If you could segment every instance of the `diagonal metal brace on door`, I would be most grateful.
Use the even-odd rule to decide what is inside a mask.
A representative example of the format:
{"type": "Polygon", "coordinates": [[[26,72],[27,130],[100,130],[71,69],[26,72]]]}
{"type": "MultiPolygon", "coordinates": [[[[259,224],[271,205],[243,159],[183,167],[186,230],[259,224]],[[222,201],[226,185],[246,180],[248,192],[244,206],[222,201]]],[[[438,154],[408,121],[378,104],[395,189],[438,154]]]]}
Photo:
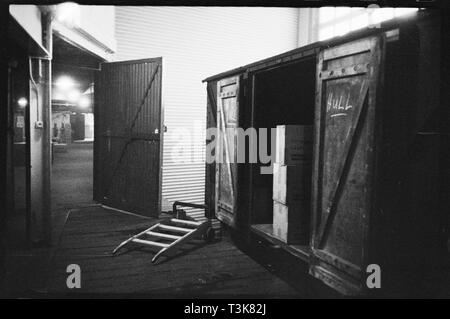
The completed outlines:
{"type": "MultiPolygon", "coordinates": [[[[146,100],[153,85],[156,75],[159,70],[159,64],[157,64],[155,69],[151,76],[150,81],[145,91],[145,93],[135,114],[128,130],[129,132],[127,140],[121,151],[119,158],[114,168],[112,175],[111,180],[113,180],[119,168],[128,147],[133,141],[147,139],[143,136],[139,137],[140,136],[132,136],[132,132],[136,124],[138,117],[142,110],[146,100]]],[[[107,188],[105,194],[109,193],[111,183],[109,183],[107,188]]]]}

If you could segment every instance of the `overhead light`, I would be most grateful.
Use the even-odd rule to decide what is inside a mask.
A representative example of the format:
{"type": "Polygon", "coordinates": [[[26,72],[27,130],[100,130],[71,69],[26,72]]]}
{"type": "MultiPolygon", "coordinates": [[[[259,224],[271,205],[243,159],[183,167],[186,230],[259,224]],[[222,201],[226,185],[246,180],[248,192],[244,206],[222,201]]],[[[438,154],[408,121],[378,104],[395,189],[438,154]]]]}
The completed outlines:
{"type": "Polygon", "coordinates": [[[77,90],[73,90],[69,92],[68,91],[67,97],[68,101],[72,103],[76,103],[78,100],[80,96],[80,92],[77,90]]]}
{"type": "Polygon", "coordinates": [[[60,89],[64,91],[68,90],[74,87],[75,85],[75,83],[71,77],[67,76],[60,76],[56,82],[56,86],[60,89]]]}
{"type": "Polygon", "coordinates": [[[52,99],[55,100],[64,100],[64,96],[65,97],[60,91],[56,91],[56,90],[52,92],[53,96],[52,99]]]}
{"type": "Polygon", "coordinates": [[[83,96],[79,99],[78,104],[81,108],[85,108],[84,109],[89,107],[91,103],[89,98],[87,96],[83,96]]]}
{"type": "Polygon", "coordinates": [[[78,4],[73,2],[67,2],[59,4],[58,4],[56,8],[56,19],[60,22],[66,25],[71,26],[79,25],[80,15],[80,8],[78,4]]]}
{"type": "Polygon", "coordinates": [[[25,108],[28,104],[28,102],[26,98],[24,97],[20,97],[22,98],[19,98],[17,102],[18,104],[21,108],[25,108]]]}

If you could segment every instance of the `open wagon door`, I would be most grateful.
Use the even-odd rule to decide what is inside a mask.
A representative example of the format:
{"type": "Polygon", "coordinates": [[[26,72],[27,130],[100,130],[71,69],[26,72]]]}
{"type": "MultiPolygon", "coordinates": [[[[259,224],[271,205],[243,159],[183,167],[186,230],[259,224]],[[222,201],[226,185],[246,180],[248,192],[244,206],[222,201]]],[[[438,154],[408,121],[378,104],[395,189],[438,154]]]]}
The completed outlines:
{"type": "Polygon", "coordinates": [[[216,176],[215,180],[216,184],[216,215],[219,220],[229,225],[234,227],[236,222],[237,186],[237,180],[238,176],[237,171],[237,129],[239,126],[239,76],[223,79],[217,83],[217,119],[218,137],[216,147],[216,176]]]}
{"type": "Polygon", "coordinates": [[[162,148],[162,106],[161,99],[162,77],[162,58],[143,60],[103,63],[96,79],[95,86],[95,132],[94,155],[94,199],[107,206],[146,216],[158,216],[161,205],[161,170],[162,148]]]}
{"type": "Polygon", "coordinates": [[[373,36],[324,49],[319,55],[317,70],[317,86],[315,139],[316,143],[315,152],[313,187],[313,228],[311,242],[312,256],[310,266],[310,274],[344,294],[361,294],[365,288],[367,275],[366,267],[369,262],[370,247],[369,242],[370,222],[372,211],[374,181],[372,177],[375,166],[377,139],[377,129],[375,125],[380,72],[383,59],[384,38],[380,36],[373,36]]]}

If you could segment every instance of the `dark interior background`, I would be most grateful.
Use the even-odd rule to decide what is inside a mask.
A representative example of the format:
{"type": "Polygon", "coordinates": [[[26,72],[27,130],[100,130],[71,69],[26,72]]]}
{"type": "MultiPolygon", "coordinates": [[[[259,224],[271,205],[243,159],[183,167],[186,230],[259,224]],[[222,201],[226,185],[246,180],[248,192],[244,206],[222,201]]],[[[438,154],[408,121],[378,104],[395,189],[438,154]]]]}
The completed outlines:
{"type": "MultiPolygon", "coordinates": [[[[277,125],[312,125],[314,121],[315,91],[315,84],[316,62],[315,58],[307,58],[307,59],[265,71],[255,75],[254,103],[255,113],[255,128],[276,128],[277,125]]],[[[253,213],[255,217],[253,222],[260,223],[272,223],[273,214],[272,209],[272,196],[273,178],[272,174],[260,174],[259,170],[260,162],[254,175],[254,195],[253,200],[254,206],[253,213]]],[[[267,148],[270,153],[271,147],[271,140],[269,137],[267,143],[267,148]]]]}

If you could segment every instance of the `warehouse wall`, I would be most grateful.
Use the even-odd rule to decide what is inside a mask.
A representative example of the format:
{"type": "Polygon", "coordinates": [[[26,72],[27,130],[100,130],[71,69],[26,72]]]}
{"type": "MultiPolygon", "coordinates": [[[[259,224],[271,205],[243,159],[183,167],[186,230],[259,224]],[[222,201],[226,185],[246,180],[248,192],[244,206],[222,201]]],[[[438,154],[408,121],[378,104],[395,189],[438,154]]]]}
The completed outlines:
{"type": "Polygon", "coordinates": [[[206,112],[206,86],[200,81],[208,76],[295,48],[297,45],[298,9],[290,8],[233,8],[211,7],[116,7],[116,29],[117,51],[114,60],[125,60],[163,56],[163,95],[165,111],[165,123],[168,128],[164,143],[163,184],[162,189],[163,197],[170,201],[179,200],[204,203],[205,157],[204,153],[206,112]]]}
{"type": "Polygon", "coordinates": [[[102,6],[90,5],[88,6],[80,6],[80,20],[79,27],[83,32],[87,33],[94,39],[99,42],[104,46],[107,47],[113,51],[116,49],[116,42],[114,33],[115,27],[115,6],[102,6]]]}
{"type": "Polygon", "coordinates": [[[38,44],[42,45],[42,33],[41,16],[41,12],[38,6],[34,5],[12,5],[8,8],[11,15],[24,29],[31,38],[35,40],[38,44]]]}

